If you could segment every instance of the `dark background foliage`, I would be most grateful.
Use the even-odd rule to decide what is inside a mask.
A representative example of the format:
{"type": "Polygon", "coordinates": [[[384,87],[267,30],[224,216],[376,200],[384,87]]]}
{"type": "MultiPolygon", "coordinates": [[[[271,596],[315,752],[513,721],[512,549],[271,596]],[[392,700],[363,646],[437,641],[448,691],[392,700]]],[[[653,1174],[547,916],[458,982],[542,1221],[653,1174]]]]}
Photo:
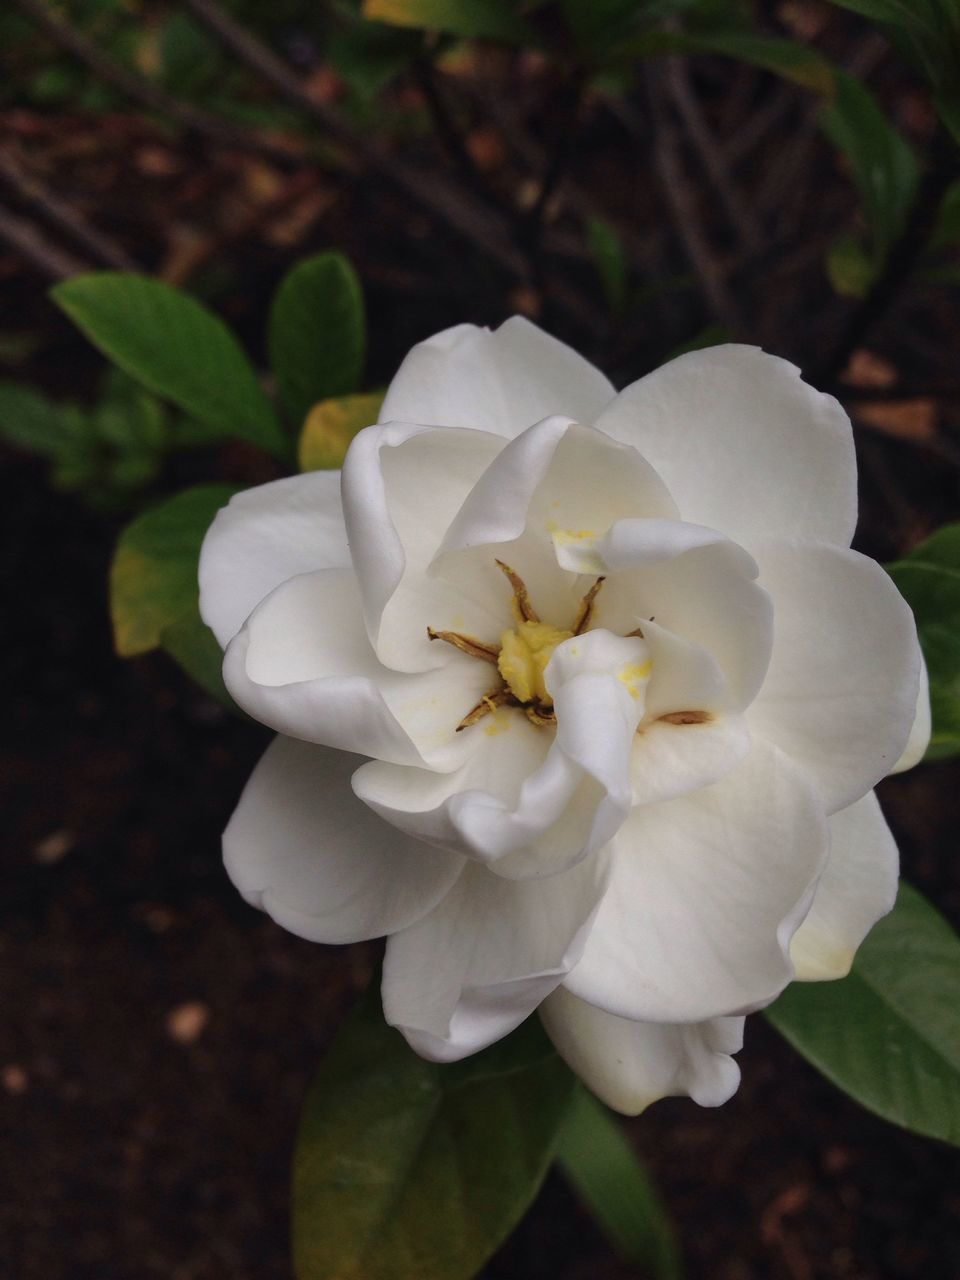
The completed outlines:
{"type": "MultiPolygon", "coordinates": [[[[376,948],[325,949],[292,938],[243,904],[221,871],[218,834],[267,736],[207,699],[161,654],[122,663],[112,655],[105,575],[121,523],[148,502],[193,481],[263,482],[280,469],[247,444],[180,438],[122,385],[104,386],[104,363],[45,297],[45,286],[89,268],[134,267],[188,288],[227,318],[262,365],[266,304],[283,273],[302,255],[333,246],[352,258],[364,286],[369,324],[368,387],[382,386],[413,341],[460,320],[494,324],[520,310],[577,346],[622,385],[681,347],[733,336],[786,356],[843,399],[854,420],[863,486],[859,548],[889,561],[959,512],[957,227],[936,214],[956,167],[925,86],[894,46],[863,20],[822,2],[637,6],[702,35],[732,28],[790,39],[865,80],[925,174],[911,216],[882,230],[835,129],[820,129],[821,99],[808,88],[716,53],[587,65],[557,4],[536,10],[537,47],[455,43],[360,21],[352,4],[81,1],[55,7],[17,0],[0,13],[5,75],[0,85],[0,378],[76,406],[72,440],[49,460],[0,444],[5,699],[0,767],[4,798],[0,1053],[0,1274],[13,1280],[268,1280],[288,1276],[288,1170],[299,1105],[325,1044],[376,966],[376,948]],[[144,421],[135,449],[110,423],[144,421]],[[233,21],[258,42],[237,49],[233,21]]],[[[667,1100],[628,1127],[674,1218],[690,1275],[714,1280],[952,1278],[960,1275],[960,1164],[955,1150],[895,1130],[843,1098],[758,1019],[749,1022],[742,1092],[718,1113],[667,1100]]],[[[882,786],[910,878],[960,925],[957,766],[945,761],[882,786]]],[[[482,1274],[493,1279],[629,1277],[557,1173],[531,1214],[482,1274]]]]}

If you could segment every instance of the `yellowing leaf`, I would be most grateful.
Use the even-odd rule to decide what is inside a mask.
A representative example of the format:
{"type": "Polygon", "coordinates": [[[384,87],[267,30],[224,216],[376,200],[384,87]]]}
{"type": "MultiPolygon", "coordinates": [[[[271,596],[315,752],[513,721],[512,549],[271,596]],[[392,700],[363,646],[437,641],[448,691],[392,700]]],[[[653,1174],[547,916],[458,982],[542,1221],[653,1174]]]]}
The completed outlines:
{"type": "Polygon", "coordinates": [[[384,398],[383,393],[378,392],[343,396],[320,401],[308,413],[301,435],[298,448],[298,458],[301,471],[340,468],[350,443],[355,435],[365,427],[375,424],[384,398]]]}

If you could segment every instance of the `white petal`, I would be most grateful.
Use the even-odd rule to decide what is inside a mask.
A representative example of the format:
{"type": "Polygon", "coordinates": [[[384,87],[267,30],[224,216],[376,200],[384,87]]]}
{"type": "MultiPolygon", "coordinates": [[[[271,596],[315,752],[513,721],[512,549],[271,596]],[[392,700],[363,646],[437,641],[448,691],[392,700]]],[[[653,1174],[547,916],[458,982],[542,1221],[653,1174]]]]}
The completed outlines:
{"type": "Polygon", "coordinates": [[[594,425],[639,449],[663,478],[680,507],[684,519],[716,528],[751,550],[757,539],[773,536],[806,537],[848,546],[856,523],[856,468],[850,422],[838,402],[803,383],[796,368],[787,362],[751,347],[728,345],[682,355],[624,390],[594,425]]]}
{"type": "Polygon", "coordinates": [[[397,834],[375,817],[351,793],[349,779],[355,762],[347,755],[281,737],[271,744],[251,775],[222,839],[227,873],[248,902],[267,912],[277,923],[312,942],[343,943],[377,937],[403,929],[425,916],[446,894],[461,873],[462,861],[397,834]]]}
{"type": "MultiPolygon", "coordinates": [[[[648,522],[654,536],[648,538],[647,521],[625,521],[625,536],[618,550],[625,566],[612,574],[597,597],[593,613],[593,624],[623,635],[638,627],[645,633],[649,621],[711,655],[722,674],[728,708],[741,711],[753,701],[766,676],[773,642],[774,617],[769,594],[753,578],[753,562],[741,549],[726,541],[685,545],[681,537],[671,547],[656,534],[663,522],[648,522]],[[636,567],[625,567],[632,560],[636,567]]],[[[657,696],[655,680],[650,695],[657,696]]]]}
{"type": "Polygon", "coordinates": [[[239,493],[216,516],[203,541],[199,563],[200,613],[223,647],[235,635],[251,612],[275,587],[295,574],[350,564],[340,500],[340,472],[320,471],[274,481],[239,493]]]}
{"type": "Polygon", "coordinates": [[[226,650],[223,679],[238,704],[252,716],[287,736],[395,762],[451,770],[457,768],[472,749],[468,738],[455,732],[457,724],[489,688],[492,668],[443,645],[442,664],[431,671],[406,676],[383,667],[372,652],[362,623],[356,579],[350,569],[336,569],[295,577],[275,590],[254,612],[226,650]]]}
{"type": "Polygon", "coordinates": [[[928,670],[921,652],[921,662],[917,704],[914,720],[906,747],[899,760],[890,772],[899,773],[912,768],[922,760],[929,746],[932,729],[932,719],[928,670]]]}
{"type": "MultiPolygon", "coordinates": [[[[353,563],[362,589],[363,609],[368,635],[382,661],[396,669],[421,670],[436,664],[437,656],[427,642],[426,626],[445,627],[444,618],[419,616],[419,602],[432,594],[423,580],[427,566],[438,550],[445,532],[470,490],[503,445],[502,439],[484,432],[439,429],[394,423],[366,429],[354,438],[345,460],[342,483],[344,514],[353,563]]],[[[485,625],[483,614],[464,618],[458,630],[485,625]]],[[[469,611],[475,609],[468,593],[456,594],[456,607],[469,611]]],[[[432,605],[437,608],[435,584],[432,605]]]]}
{"type": "Polygon", "coordinates": [[[390,385],[381,412],[380,422],[396,421],[475,428],[510,437],[550,414],[564,414],[590,423],[616,393],[604,375],[572,349],[521,317],[513,317],[494,331],[463,324],[438,334],[412,348],[390,385]]]}
{"type": "Polygon", "coordinates": [[[828,814],[851,805],[891,771],[905,749],[916,712],[921,660],[913,616],[888,575],[874,562],[850,550],[815,544],[791,544],[777,539],[756,548],[763,583],[774,601],[774,648],[766,680],[747,717],[752,733],[776,744],[805,767],[818,783],[828,814]]]}
{"type": "Polygon", "coordinates": [[[874,924],[891,910],[896,899],[899,861],[897,847],[873,791],[851,806],[833,815],[829,820],[831,847],[829,860],[817,888],[811,910],[792,940],[791,951],[798,980],[842,979],[849,971],[858,948],[874,924]]]}
{"type": "Polygon", "coordinates": [[[540,1016],[557,1050],[571,1068],[604,1103],[625,1115],[637,1115],[662,1097],[689,1096],[701,1106],[714,1107],[723,1104],[735,1093],[740,1081],[740,1068],[730,1055],[742,1047],[744,1018],[740,1017],[718,1018],[699,1023],[679,1024],[637,1022],[619,1018],[580,1000],[560,985],[540,1006],[540,1016]]]}
{"type": "Polygon", "coordinates": [[[612,1013],[639,1021],[696,1022],[722,1015],[745,1013],[770,1003],[793,977],[788,945],[808,908],[829,848],[826,824],[818,799],[803,773],[777,750],[756,743],[744,763],[719,783],[681,798],[635,808],[614,841],[611,882],[580,961],[565,983],[572,993],[612,1013]]]}
{"type": "Polygon", "coordinates": [[[384,818],[417,837],[484,863],[505,877],[524,879],[554,874],[607,844],[631,806],[631,748],[643,704],[644,673],[630,679],[646,659],[646,647],[641,639],[624,639],[597,630],[559,645],[546,671],[557,717],[557,731],[532,726],[519,708],[504,708],[463,732],[476,742],[472,756],[458,773],[439,778],[421,771],[371,762],[355,774],[354,787],[359,797],[384,818]]]}
{"type": "Polygon", "coordinates": [[[418,1054],[435,1061],[450,1061],[465,1057],[509,1033],[552,991],[576,962],[605,885],[606,862],[596,856],[563,873],[538,881],[510,881],[471,862],[445,899],[422,921],[392,936],[387,945],[383,974],[384,1012],[388,1023],[398,1027],[418,1054]]]}

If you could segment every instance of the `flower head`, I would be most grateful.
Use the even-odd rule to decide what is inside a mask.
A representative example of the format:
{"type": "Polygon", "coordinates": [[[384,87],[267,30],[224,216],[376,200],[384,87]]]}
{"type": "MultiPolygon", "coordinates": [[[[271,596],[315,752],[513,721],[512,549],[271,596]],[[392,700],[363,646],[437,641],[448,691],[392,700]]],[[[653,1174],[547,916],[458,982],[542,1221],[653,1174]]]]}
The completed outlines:
{"type": "Polygon", "coordinates": [[[214,520],[200,558],[201,612],[225,647],[224,679],[239,705],[280,734],[255,769],[223,838],[227,868],[243,895],[300,936],[331,943],[388,935],[382,991],[386,1016],[421,1054],[442,1061],[463,1057],[505,1035],[537,1008],[560,1052],[602,1098],[627,1112],[676,1091],[716,1105],[736,1089],[743,1015],[771,1002],[792,978],[842,977],[867,930],[894,902],[897,852],[870,788],[896,765],[920,758],[927,730],[915,717],[923,668],[911,614],[884,572],[849,547],[857,512],[852,430],[839,404],[805,385],[792,365],[748,347],[724,346],[683,356],[617,394],[599,371],[523,319],[492,332],[461,325],[413,348],[388,391],[379,423],[358,435],[340,473],[318,471],[239,494],[214,520]]]}

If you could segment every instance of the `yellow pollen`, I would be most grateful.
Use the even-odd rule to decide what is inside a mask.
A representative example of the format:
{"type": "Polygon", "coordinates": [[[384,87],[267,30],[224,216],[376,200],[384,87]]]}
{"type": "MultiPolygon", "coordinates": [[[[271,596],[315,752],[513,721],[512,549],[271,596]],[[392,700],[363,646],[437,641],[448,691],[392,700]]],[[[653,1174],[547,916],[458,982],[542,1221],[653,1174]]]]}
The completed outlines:
{"type": "Polygon", "coordinates": [[[639,664],[628,664],[617,673],[617,677],[626,687],[631,696],[635,699],[640,697],[642,683],[650,675],[652,668],[652,661],[648,659],[644,662],[639,664]]]}
{"type": "Polygon", "coordinates": [[[575,634],[542,622],[522,621],[515,630],[502,632],[498,666],[503,679],[519,702],[524,703],[536,702],[539,707],[552,707],[552,699],[545,685],[544,672],[557,646],[575,634]]]}

